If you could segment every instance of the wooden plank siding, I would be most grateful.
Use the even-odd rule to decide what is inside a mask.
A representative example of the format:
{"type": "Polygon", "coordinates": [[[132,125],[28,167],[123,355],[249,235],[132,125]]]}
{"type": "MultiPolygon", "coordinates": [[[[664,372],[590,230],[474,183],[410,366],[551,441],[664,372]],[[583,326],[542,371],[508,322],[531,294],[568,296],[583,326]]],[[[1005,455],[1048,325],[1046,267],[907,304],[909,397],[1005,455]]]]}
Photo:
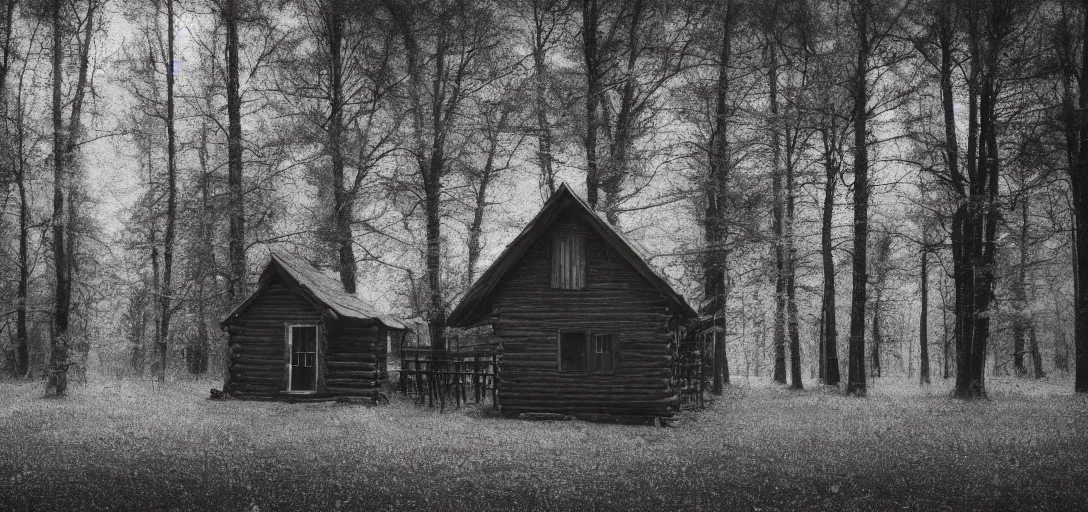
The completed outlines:
{"type": "Polygon", "coordinates": [[[538,412],[559,413],[580,416],[606,415],[617,416],[672,416],[678,403],[678,395],[671,386],[671,343],[673,336],[668,324],[672,314],[667,299],[625,260],[617,256],[603,239],[591,229],[576,230],[585,236],[584,289],[555,289],[552,280],[553,236],[570,234],[572,223],[584,225],[584,220],[567,210],[504,276],[489,299],[496,337],[502,340],[503,349],[499,362],[499,384],[498,401],[503,414],[510,415],[538,412]],[[558,370],[558,332],[562,329],[613,335],[614,349],[619,352],[615,371],[611,374],[558,370]]]}

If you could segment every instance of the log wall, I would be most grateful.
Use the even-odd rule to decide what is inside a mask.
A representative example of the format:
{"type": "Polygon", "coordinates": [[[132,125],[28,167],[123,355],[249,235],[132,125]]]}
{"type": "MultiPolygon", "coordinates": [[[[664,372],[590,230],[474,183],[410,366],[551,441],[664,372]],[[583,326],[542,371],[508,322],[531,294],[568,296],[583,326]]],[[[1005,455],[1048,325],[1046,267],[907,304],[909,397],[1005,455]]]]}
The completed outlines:
{"type": "Polygon", "coordinates": [[[665,298],[591,230],[586,228],[586,271],[585,288],[581,290],[551,289],[551,263],[548,257],[549,240],[554,231],[569,232],[570,227],[559,225],[582,222],[565,214],[504,277],[490,297],[495,336],[502,340],[503,350],[499,362],[499,407],[506,416],[524,413],[558,413],[579,416],[672,416],[678,404],[678,395],[671,385],[671,343],[673,335],[667,324],[671,315],[665,298]],[[612,375],[558,370],[559,329],[582,330],[612,335],[620,350],[618,366],[612,375]]]}
{"type": "Polygon", "coordinates": [[[364,326],[360,321],[344,321],[340,322],[330,322],[327,353],[323,360],[325,364],[325,392],[334,395],[369,395],[377,390],[385,376],[385,370],[387,348],[382,333],[376,325],[364,326]]]}
{"type": "Polygon", "coordinates": [[[281,283],[272,282],[253,302],[235,324],[236,333],[230,335],[228,349],[230,360],[228,370],[231,393],[238,395],[276,394],[286,389],[285,323],[321,323],[322,315],[313,305],[281,283]]]}
{"type": "Polygon", "coordinates": [[[286,350],[285,324],[319,324],[317,392],[313,396],[347,395],[354,396],[368,396],[377,391],[385,377],[386,347],[384,340],[384,330],[375,325],[356,320],[324,321],[322,312],[277,279],[267,286],[233,325],[229,341],[229,389],[232,394],[241,397],[277,396],[287,389],[286,364],[290,357],[286,350]]]}

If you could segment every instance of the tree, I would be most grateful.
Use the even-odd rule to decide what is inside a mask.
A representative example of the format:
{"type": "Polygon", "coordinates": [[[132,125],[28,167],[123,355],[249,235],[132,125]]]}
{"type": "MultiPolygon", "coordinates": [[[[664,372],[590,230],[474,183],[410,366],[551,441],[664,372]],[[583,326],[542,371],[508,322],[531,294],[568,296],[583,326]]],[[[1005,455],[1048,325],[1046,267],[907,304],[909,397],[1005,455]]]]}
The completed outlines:
{"type": "Polygon", "coordinates": [[[623,204],[645,189],[654,173],[644,176],[644,162],[652,158],[654,151],[640,144],[654,131],[652,121],[660,115],[659,96],[674,79],[692,65],[691,53],[692,34],[699,11],[697,2],[666,2],[658,0],[636,0],[629,2],[602,0],[584,0],[582,17],[582,51],[586,80],[586,135],[584,140],[587,168],[587,200],[592,207],[601,210],[612,225],[617,225],[623,204]],[[644,179],[625,194],[625,189],[640,175],[644,179]],[[598,204],[601,191],[605,195],[598,204]]]}
{"type": "Polygon", "coordinates": [[[69,365],[69,324],[71,305],[73,268],[72,261],[73,235],[72,226],[76,215],[72,202],[72,194],[77,191],[78,180],[73,180],[72,176],[82,132],[83,103],[89,80],[88,74],[90,50],[95,29],[96,13],[102,4],[97,0],[89,0],[79,13],[79,4],[66,4],[59,0],[53,0],[49,12],[52,29],[52,108],[54,177],[52,232],[53,266],[55,282],[55,304],[53,334],[51,341],[49,374],[46,385],[46,396],[65,396],[68,382],[67,377],[69,365]],[[72,98],[67,124],[63,118],[65,103],[62,93],[64,61],[72,32],[76,37],[78,75],[72,87],[72,98]]]}
{"type": "Polygon", "coordinates": [[[871,36],[870,19],[872,5],[870,0],[858,0],[850,4],[857,40],[856,57],[851,94],[853,102],[854,140],[853,224],[854,228],[853,238],[851,310],[847,393],[863,397],[866,392],[865,357],[865,341],[864,337],[867,277],[868,217],[869,195],[868,173],[869,169],[868,154],[869,89],[868,74],[873,41],[871,36]]]}
{"type": "Polygon", "coordinates": [[[513,167],[512,161],[525,137],[523,133],[512,133],[520,115],[519,104],[523,99],[508,81],[497,86],[496,97],[477,102],[477,107],[480,129],[472,145],[483,159],[482,165],[472,161],[463,162],[471,196],[472,216],[469,224],[467,248],[467,268],[465,278],[466,288],[475,280],[480,255],[483,248],[482,240],[484,215],[492,200],[488,196],[490,188],[501,175],[513,167]],[[515,140],[507,141],[511,136],[515,140]]]}
{"type": "Polygon", "coordinates": [[[1065,148],[1074,215],[1074,359],[1074,390],[1079,393],[1088,393],[1088,266],[1081,260],[1088,252],[1088,124],[1083,121],[1084,113],[1088,108],[1088,1],[1075,2],[1064,0],[1060,2],[1061,23],[1055,48],[1062,72],[1062,118],[1064,122],[1065,148]],[[1075,61],[1079,50],[1080,62],[1075,61]],[[1076,25],[1078,13],[1080,26],[1076,25]]]}
{"type": "Polygon", "coordinates": [[[920,290],[921,299],[919,327],[919,383],[923,385],[930,385],[930,366],[928,332],[928,309],[929,311],[928,294],[929,273],[928,268],[928,255],[931,247],[924,243],[921,249],[920,290]]]}
{"type": "Polygon", "coordinates": [[[1,0],[0,5],[0,82],[0,142],[7,148],[0,151],[0,180],[5,180],[9,174],[17,189],[19,203],[18,222],[18,280],[16,300],[16,341],[14,374],[19,377],[27,376],[29,368],[29,345],[27,307],[29,296],[30,259],[29,249],[30,221],[27,185],[28,177],[26,146],[27,138],[23,86],[26,68],[25,63],[19,75],[19,83],[14,96],[15,104],[12,110],[9,78],[16,61],[17,44],[14,31],[17,0],[1,0]]]}
{"type": "Polygon", "coordinates": [[[396,49],[394,34],[382,22],[380,9],[375,5],[334,0],[299,0],[292,5],[301,13],[302,33],[294,47],[294,52],[285,57],[279,69],[279,86],[286,100],[285,115],[301,120],[297,145],[304,148],[314,145],[322,149],[312,158],[311,178],[317,186],[319,207],[318,239],[329,245],[335,254],[335,265],[346,292],[356,293],[358,267],[353,229],[357,222],[355,209],[374,170],[395,151],[400,115],[392,110],[392,95],[400,78],[395,69],[394,57],[396,49]]]}
{"type": "Polygon", "coordinates": [[[872,324],[872,336],[870,366],[872,377],[880,377],[882,372],[881,355],[883,336],[881,328],[884,302],[884,294],[886,290],[889,273],[891,269],[890,261],[892,249],[892,235],[886,231],[878,233],[874,241],[874,259],[870,261],[872,278],[871,283],[874,293],[871,298],[872,324]]]}
{"type": "Polygon", "coordinates": [[[728,271],[727,267],[729,235],[728,217],[731,204],[730,177],[733,165],[729,136],[730,122],[734,114],[728,105],[732,93],[730,76],[733,57],[733,41],[742,9],[736,1],[728,0],[720,6],[721,34],[718,45],[717,76],[714,98],[713,122],[706,150],[707,154],[707,175],[703,188],[705,196],[704,227],[704,242],[706,249],[703,259],[703,292],[705,298],[712,299],[714,324],[721,318],[721,335],[714,338],[714,371],[712,385],[712,394],[723,394],[723,386],[729,383],[729,366],[726,351],[726,324],[728,288],[728,271]]]}
{"type": "Polygon", "coordinates": [[[413,169],[404,186],[422,203],[425,231],[424,265],[426,270],[427,311],[432,348],[438,357],[446,351],[445,332],[447,302],[443,292],[442,271],[443,247],[442,222],[446,182],[451,174],[455,144],[464,143],[465,137],[460,131],[466,101],[490,85],[498,74],[491,65],[497,62],[495,54],[499,45],[499,35],[494,13],[490,8],[461,0],[434,4],[390,1],[385,2],[399,37],[403,40],[407,73],[406,95],[411,138],[409,153],[413,169]]]}
{"type": "Polygon", "coordinates": [[[552,66],[549,62],[550,54],[562,38],[572,15],[572,3],[568,0],[526,0],[515,4],[514,8],[520,12],[527,13],[528,36],[532,61],[533,109],[536,120],[536,135],[538,143],[537,160],[540,170],[541,185],[548,195],[554,193],[557,187],[556,180],[555,156],[556,136],[554,132],[555,121],[549,117],[554,115],[552,75],[552,66]]]}
{"type": "Polygon", "coordinates": [[[910,92],[910,87],[882,87],[891,91],[879,98],[874,93],[872,81],[877,77],[884,76],[904,60],[906,54],[894,45],[894,36],[899,30],[909,2],[876,3],[871,0],[854,0],[849,3],[849,16],[853,30],[855,63],[851,70],[849,96],[852,104],[853,148],[853,240],[851,308],[847,394],[861,396],[866,394],[865,339],[866,307],[868,300],[868,284],[869,204],[871,189],[869,174],[871,164],[869,149],[877,142],[871,138],[871,122],[877,115],[894,109],[904,96],[910,92]]]}
{"type": "MultiPolygon", "coordinates": [[[[985,363],[994,299],[994,266],[998,247],[996,241],[998,218],[1000,214],[998,200],[1002,164],[998,136],[1000,123],[998,106],[1008,85],[1024,74],[1024,66],[1028,61],[1018,45],[1027,25],[1024,21],[1031,6],[1009,0],[1003,0],[984,5],[968,4],[963,8],[964,36],[969,65],[965,79],[968,92],[968,114],[966,176],[957,172],[948,181],[958,202],[952,221],[951,237],[956,287],[956,331],[957,363],[954,396],[962,398],[985,398],[985,363]]],[[[955,117],[946,111],[946,121],[955,117]]]]}
{"type": "Polygon", "coordinates": [[[773,250],[775,259],[774,280],[775,308],[774,313],[774,371],[773,378],[775,382],[786,383],[786,348],[787,306],[787,252],[784,227],[785,204],[782,186],[782,135],[780,115],[779,84],[779,49],[774,40],[781,29],[780,18],[783,2],[774,2],[766,6],[768,10],[764,18],[766,25],[764,30],[766,42],[768,93],[768,108],[771,154],[773,250]]]}
{"type": "Polygon", "coordinates": [[[176,67],[174,45],[174,0],[166,0],[166,52],[163,60],[165,65],[166,85],[167,177],[167,206],[165,231],[163,245],[163,258],[162,281],[159,300],[159,338],[157,342],[160,368],[159,378],[160,382],[165,382],[167,363],[169,333],[173,302],[172,278],[174,267],[174,258],[177,216],[177,179],[174,87],[176,67]]]}
{"type": "Polygon", "coordinates": [[[227,138],[228,161],[229,233],[228,241],[229,281],[228,294],[232,303],[238,303],[245,297],[247,286],[247,276],[245,199],[243,189],[243,148],[241,118],[241,100],[239,76],[239,24],[241,16],[240,0],[222,0],[220,7],[220,15],[226,30],[225,50],[226,70],[226,103],[228,119],[227,138]]]}
{"type": "MultiPolygon", "coordinates": [[[[852,105],[849,101],[848,53],[842,44],[825,44],[832,49],[815,56],[811,97],[812,123],[818,142],[816,148],[824,176],[821,216],[821,259],[822,271],[821,318],[819,374],[825,385],[838,385],[840,381],[838,354],[838,332],[833,234],[833,224],[838,184],[842,178],[844,158],[851,128],[852,105]]],[[[819,22],[818,37],[819,42],[833,43],[843,38],[839,21],[832,13],[821,10],[812,17],[819,22]]]]}

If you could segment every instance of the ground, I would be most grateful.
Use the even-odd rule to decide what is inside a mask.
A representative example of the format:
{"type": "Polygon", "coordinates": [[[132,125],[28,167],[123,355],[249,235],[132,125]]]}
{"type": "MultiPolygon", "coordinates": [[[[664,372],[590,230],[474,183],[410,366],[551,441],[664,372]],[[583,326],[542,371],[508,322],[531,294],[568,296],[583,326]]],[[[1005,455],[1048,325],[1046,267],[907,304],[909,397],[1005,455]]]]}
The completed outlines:
{"type": "Polygon", "coordinates": [[[1010,379],[990,383],[991,401],[967,403],[946,398],[947,389],[940,384],[927,390],[888,379],[875,383],[869,398],[848,398],[828,390],[788,391],[758,380],[734,385],[706,411],[683,414],[677,425],[668,428],[561,421],[533,422],[498,418],[485,407],[469,407],[442,414],[394,396],[392,405],[377,407],[323,403],[298,404],[206,400],[212,381],[185,381],[161,385],[148,382],[103,380],[75,388],[66,399],[42,399],[41,383],[0,383],[0,509],[29,510],[94,509],[125,510],[497,510],[501,509],[730,510],[1071,510],[1088,508],[1088,398],[1072,395],[1070,382],[1032,383],[1010,379]]]}

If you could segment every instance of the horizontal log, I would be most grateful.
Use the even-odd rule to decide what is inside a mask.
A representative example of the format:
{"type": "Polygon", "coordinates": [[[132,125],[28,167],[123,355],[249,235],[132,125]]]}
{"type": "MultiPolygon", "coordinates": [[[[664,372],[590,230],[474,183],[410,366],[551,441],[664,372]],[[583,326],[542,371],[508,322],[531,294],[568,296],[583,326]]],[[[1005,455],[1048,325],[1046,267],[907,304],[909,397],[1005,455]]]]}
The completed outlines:
{"type": "MultiPolygon", "coordinates": [[[[499,362],[504,369],[511,369],[544,370],[549,369],[558,371],[556,355],[543,354],[539,355],[504,353],[499,362]]],[[[647,355],[624,354],[620,357],[619,368],[637,368],[648,369],[663,368],[667,369],[671,368],[672,358],[664,355],[653,356],[647,355]]]]}
{"type": "MultiPolygon", "coordinates": [[[[326,353],[324,360],[331,365],[366,365],[373,366],[380,359],[372,354],[354,354],[332,353],[326,353]]],[[[347,366],[338,366],[342,368],[347,366]]]]}
{"type": "Polygon", "coordinates": [[[257,378],[249,377],[251,378],[235,377],[232,376],[231,381],[231,386],[260,387],[275,389],[283,389],[285,384],[283,378],[275,379],[257,378]]]}
{"type": "Polygon", "coordinates": [[[231,361],[234,365],[253,366],[263,367],[270,366],[276,366],[283,367],[285,364],[285,356],[281,350],[278,357],[262,357],[245,353],[244,354],[232,355],[231,361]]]}
{"type": "Polygon", "coordinates": [[[326,387],[330,386],[346,388],[363,387],[370,387],[374,380],[372,379],[365,379],[325,378],[326,387]]]}
{"type": "Polygon", "coordinates": [[[609,391],[592,388],[580,390],[556,390],[551,392],[538,388],[532,389],[512,388],[500,384],[500,390],[504,397],[511,399],[523,399],[543,403],[578,403],[582,401],[590,401],[604,403],[626,403],[630,402],[662,400],[667,399],[673,394],[673,390],[660,388],[654,389],[638,389],[626,391],[609,391]]]}
{"type": "Polygon", "coordinates": [[[362,345],[348,345],[338,343],[334,344],[330,344],[327,348],[327,352],[331,354],[359,355],[370,354],[376,354],[379,352],[379,348],[372,345],[368,346],[362,345]]]}
{"type": "Polygon", "coordinates": [[[581,417],[589,415],[617,416],[634,416],[671,417],[675,412],[675,407],[662,404],[651,407],[641,407],[607,408],[595,406],[540,407],[524,407],[502,404],[500,408],[504,416],[515,416],[526,413],[553,413],[574,415],[576,417],[581,417]]]}
{"type": "Polygon", "coordinates": [[[375,378],[380,374],[376,371],[357,371],[335,370],[329,369],[326,373],[326,377],[329,381],[336,379],[356,379],[371,380],[375,378]]]}
{"type": "Polygon", "coordinates": [[[380,386],[373,384],[371,385],[347,386],[332,386],[326,385],[325,392],[329,393],[344,394],[359,394],[368,396],[380,390],[380,386]]]}
{"type": "Polygon", "coordinates": [[[282,390],[282,387],[249,385],[243,384],[232,384],[232,394],[242,395],[258,393],[265,394],[275,394],[282,390]]]}
{"type": "Polygon", "coordinates": [[[239,365],[235,364],[228,367],[230,371],[236,374],[261,375],[281,375],[285,373],[286,369],[284,364],[274,365],[239,365]]]}
{"type": "Polygon", "coordinates": [[[330,355],[323,359],[329,368],[356,369],[373,369],[379,366],[374,358],[353,357],[349,357],[342,355],[330,355]]]}
{"type": "Polygon", "coordinates": [[[526,386],[532,387],[536,386],[552,388],[558,390],[569,388],[574,389],[607,388],[650,388],[663,389],[667,388],[672,384],[666,374],[655,377],[640,375],[618,379],[613,376],[597,376],[593,375],[573,376],[557,376],[551,375],[535,376],[531,378],[522,375],[512,376],[508,373],[499,373],[499,379],[504,389],[508,386],[512,388],[526,386]]]}

